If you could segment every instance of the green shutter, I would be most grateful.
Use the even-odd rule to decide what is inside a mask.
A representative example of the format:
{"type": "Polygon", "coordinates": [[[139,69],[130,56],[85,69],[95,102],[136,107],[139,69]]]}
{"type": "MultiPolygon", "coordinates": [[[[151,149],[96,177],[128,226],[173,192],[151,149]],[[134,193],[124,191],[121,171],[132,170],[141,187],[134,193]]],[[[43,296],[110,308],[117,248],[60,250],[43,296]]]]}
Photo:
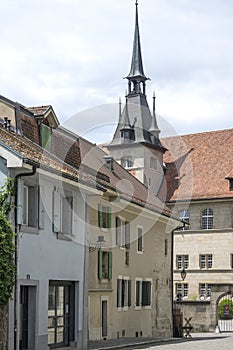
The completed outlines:
{"type": "Polygon", "coordinates": [[[51,147],[51,129],[47,126],[43,124],[42,123],[42,127],[41,132],[42,132],[41,139],[41,143],[42,147],[50,151],[51,147]]]}
{"type": "Polygon", "coordinates": [[[108,228],[111,228],[111,209],[112,208],[108,207],[108,219],[107,217],[108,223],[108,228]]]}
{"type": "Polygon", "coordinates": [[[112,252],[108,252],[108,279],[112,279],[112,252]]]}
{"type": "Polygon", "coordinates": [[[103,256],[103,252],[100,250],[98,250],[98,279],[102,279],[102,275],[103,273],[102,268],[103,256]]]}
{"type": "Polygon", "coordinates": [[[101,229],[102,227],[102,205],[100,204],[98,204],[98,225],[101,229]]]}

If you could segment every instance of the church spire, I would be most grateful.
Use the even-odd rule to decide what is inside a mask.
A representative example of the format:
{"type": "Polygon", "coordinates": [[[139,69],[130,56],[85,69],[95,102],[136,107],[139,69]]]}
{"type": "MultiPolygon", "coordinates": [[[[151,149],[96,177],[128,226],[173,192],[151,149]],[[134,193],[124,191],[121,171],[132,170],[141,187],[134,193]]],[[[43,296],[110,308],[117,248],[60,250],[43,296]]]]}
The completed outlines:
{"type": "Polygon", "coordinates": [[[134,34],[133,51],[131,65],[130,73],[129,74],[126,78],[128,79],[129,83],[129,94],[134,93],[143,93],[145,96],[145,81],[148,80],[144,73],[142,57],[140,38],[139,26],[138,15],[138,0],[136,0],[136,4],[135,2],[136,8],[135,27],[134,34]],[[142,91],[141,89],[141,84],[143,87],[142,91]],[[132,88],[132,83],[133,85],[133,91],[132,88]]]}

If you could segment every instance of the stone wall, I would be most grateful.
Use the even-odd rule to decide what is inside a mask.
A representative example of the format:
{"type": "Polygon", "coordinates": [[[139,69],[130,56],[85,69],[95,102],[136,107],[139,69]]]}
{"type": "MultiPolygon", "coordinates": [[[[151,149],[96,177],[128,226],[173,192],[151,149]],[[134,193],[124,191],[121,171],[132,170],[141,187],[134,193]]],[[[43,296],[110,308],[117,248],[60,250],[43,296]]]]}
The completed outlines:
{"type": "Polygon", "coordinates": [[[7,344],[8,326],[8,308],[6,307],[2,309],[0,307],[0,350],[7,350],[7,344]]]}
{"type": "Polygon", "coordinates": [[[180,302],[175,302],[174,305],[174,312],[178,313],[179,312],[183,314],[183,325],[185,325],[185,318],[190,319],[188,318],[192,317],[191,324],[193,328],[192,332],[213,332],[215,329],[215,321],[212,319],[215,319],[215,315],[212,314],[211,309],[211,305],[210,301],[184,301],[180,302]]]}

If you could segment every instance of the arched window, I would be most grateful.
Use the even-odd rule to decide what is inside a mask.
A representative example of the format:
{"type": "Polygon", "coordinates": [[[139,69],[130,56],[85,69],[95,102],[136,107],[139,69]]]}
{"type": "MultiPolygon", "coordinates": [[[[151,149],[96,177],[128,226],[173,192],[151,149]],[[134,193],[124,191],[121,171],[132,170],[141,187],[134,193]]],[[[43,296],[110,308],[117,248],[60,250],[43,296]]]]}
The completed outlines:
{"type": "Polygon", "coordinates": [[[213,209],[209,208],[206,208],[202,210],[201,224],[201,228],[204,229],[212,229],[213,227],[213,209]]]}

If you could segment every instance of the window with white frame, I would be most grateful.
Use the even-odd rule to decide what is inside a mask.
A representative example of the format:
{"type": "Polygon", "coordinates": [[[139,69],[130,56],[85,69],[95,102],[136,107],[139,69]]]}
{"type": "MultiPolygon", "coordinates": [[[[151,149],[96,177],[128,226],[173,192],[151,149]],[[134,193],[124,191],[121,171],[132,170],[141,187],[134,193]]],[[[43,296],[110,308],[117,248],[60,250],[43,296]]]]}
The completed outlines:
{"type": "Polygon", "coordinates": [[[123,309],[131,306],[131,280],[127,277],[119,277],[117,280],[117,308],[123,308],[123,309]]]}
{"type": "Polygon", "coordinates": [[[189,265],[189,255],[177,255],[176,258],[176,268],[179,269],[188,269],[189,265]]]}
{"type": "MultiPolygon", "coordinates": [[[[179,213],[179,218],[183,221],[189,224],[190,220],[190,215],[188,210],[181,210],[179,213]]],[[[185,227],[181,227],[180,230],[187,230],[190,228],[187,226],[183,226],[185,227]]]]}
{"type": "Polygon", "coordinates": [[[203,283],[199,284],[199,294],[200,298],[209,298],[211,295],[211,285],[206,283],[203,283]]]}
{"type": "Polygon", "coordinates": [[[199,265],[201,269],[208,269],[212,268],[213,262],[213,258],[212,254],[201,254],[199,257],[199,265]]]}
{"type": "Polygon", "coordinates": [[[101,228],[106,229],[111,227],[111,208],[109,206],[105,206],[101,204],[99,204],[98,207],[98,226],[101,228]]]}
{"type": "Polygon", "coordinates": [[[138,227],[137,230],[137,251],[139,252],[143,252],[143,231],[142,227],[138,227]]]}
{"type": "Polygon", "coordinates": [[[130,223],[119,217],[116,217],[116,246],[125,248],[126,249],[130,249],[130,223]]]}
{"type": "Polygon", "coordinates": [[[188,283],[176,283],[176,299],[177,301],[181,301],[183,297],[184,298],[188,298],[188,283]]]}
{"type": "Polygon", "coordinates": [[[137,308],[146,307],[150,307],[152,302],[152,281],[151,279],[145,280],[140,279],[136,279],[135,284],[135,307],[137,308]]]}
{"type": "Polygon", "coordinates": [[[57,233],[61,233],[65,235],[70,235],[72,234],[73,212],[73,198],[71,192],[65,192],[61,193],[57,190],[53,190],[53,231],[57,233]]]}
{"type": "Polygon", "coordinates": [[[212,229],[213,227],[213,209],[209,208],[206,208],[202,210],[201,223],[201,228],[204,229],[212,229]]]}
{"type": "Polygon", "coordinates": [[[121,158],[121,163],[122,167],[127,168],[133,167],[134,166],[133,157],[131,156],[127,156],[129,157],[125,157],[121,158]]]}

